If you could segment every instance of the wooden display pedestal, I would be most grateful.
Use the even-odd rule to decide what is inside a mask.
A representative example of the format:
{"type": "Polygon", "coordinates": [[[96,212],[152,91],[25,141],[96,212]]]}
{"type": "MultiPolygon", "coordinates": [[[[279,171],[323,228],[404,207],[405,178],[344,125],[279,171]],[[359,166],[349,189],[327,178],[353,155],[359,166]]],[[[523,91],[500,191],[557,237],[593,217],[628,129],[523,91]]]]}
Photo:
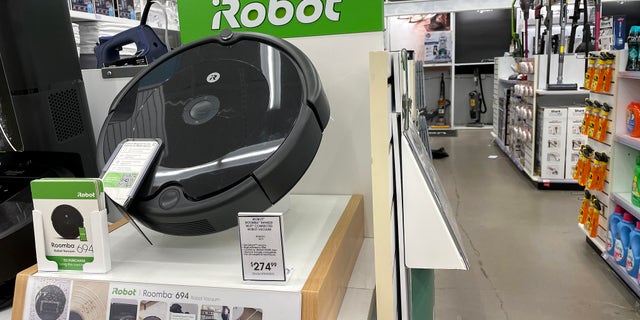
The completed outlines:
{"type": "Polygon", "coordinates": [[[251,319],[335,319],[339,313],[343,298],[364,238],[364,220],[363,197],[359,195],[346,196],[292,195],[290,210],[284,214],[285,265],[293,270],[286,282],[242,282],[238,229],[234,228],[213,235],[192,237],[173,237],[145,230],[154,245],[150,245],[126,222],[112,226],[111,238],[112,270],[105,274],[94,274],[59,272],[38,272],[36,265],[21,272],[17,277],[12,320],[28,319],[43,311],[43,301],[36,302],[38,292],[51,285],[58,286],[65,295],[64,303],[55,305],[64,316],[74,312],[86,319],[108,319],[111,311],[126,305],[138,313],[134,317],[147,316],[154,312],[162,319],[190,319],[198,313],[197,319],[214,319],[223,312],[231,312],[231,319],[243,319],[249,314],[251,319]],[[176,306],[182,307],[183,314],[177,315],[176,306]]]}

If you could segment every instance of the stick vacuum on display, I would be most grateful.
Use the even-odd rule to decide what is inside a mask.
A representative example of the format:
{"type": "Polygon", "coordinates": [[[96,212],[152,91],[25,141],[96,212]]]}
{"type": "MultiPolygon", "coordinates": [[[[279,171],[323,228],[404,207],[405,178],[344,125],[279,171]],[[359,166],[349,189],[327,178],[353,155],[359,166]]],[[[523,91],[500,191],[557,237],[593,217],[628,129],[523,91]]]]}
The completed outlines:
{"type": "MultiPolygon", "coordinates": [[[[550,73],[549,75],[551,60],[551,47],[547,49],[548,58],[547,63],[547,90],[552,90],[556,91],[561,90],[577,90],[577,83],[563,83],[563,73],[565,53],[565,31],[567,19],[567,0],[560,0],[560,33],[558,49],[559,58],[558,63],[558,69],[557,84],[549,84],[550,73]]],[[[551,0],[550,0],[547,7],[550,16],[552,17],[551,12],[551,0]]],[[[549,43],[551,43],[551,31],[549,34],[549,43]]]]}

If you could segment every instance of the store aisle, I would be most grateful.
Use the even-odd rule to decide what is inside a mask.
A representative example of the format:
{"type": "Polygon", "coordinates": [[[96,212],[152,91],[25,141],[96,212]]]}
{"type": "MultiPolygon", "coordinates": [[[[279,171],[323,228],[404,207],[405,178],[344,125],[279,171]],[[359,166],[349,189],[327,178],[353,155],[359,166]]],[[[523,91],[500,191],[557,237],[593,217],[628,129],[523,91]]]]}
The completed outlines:
{"type": "Polygon", "coordinates": [[[459,130],[457,138],[435,138],[430,141],[433,148],[445,147],[451,157],[434,161],[445,186],[452,206],[457,210],[457,219],[471,265],[471,271],[436,271],[436,319],[470,320],[499,319],[526,320],[558,319],[603,320],[640,319],[640,305],[602,260],[586,243],[584,234],[577,228],[577,212],[582,192],[571,191],[538,191],[493,143],[489,130],[459,130]],[[489,155],[498,155],[498,159],[489,159],[489,155]]]}

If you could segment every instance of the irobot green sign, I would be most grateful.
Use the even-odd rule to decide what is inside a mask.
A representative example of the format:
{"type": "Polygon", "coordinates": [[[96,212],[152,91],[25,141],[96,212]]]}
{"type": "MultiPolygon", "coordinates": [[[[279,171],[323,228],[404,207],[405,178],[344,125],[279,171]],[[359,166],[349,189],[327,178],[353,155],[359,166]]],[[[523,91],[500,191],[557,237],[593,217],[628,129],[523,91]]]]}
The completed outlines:
{"type": "Polygon", "coordinates": [[[284,38],[293,37],[340,34],[379,31],[383,31],[383,1],[359,0],[179,0],[178,4],[182,43],[186,43],[218,33],[225,28],[234,31],[261,32],[284,38]]]}

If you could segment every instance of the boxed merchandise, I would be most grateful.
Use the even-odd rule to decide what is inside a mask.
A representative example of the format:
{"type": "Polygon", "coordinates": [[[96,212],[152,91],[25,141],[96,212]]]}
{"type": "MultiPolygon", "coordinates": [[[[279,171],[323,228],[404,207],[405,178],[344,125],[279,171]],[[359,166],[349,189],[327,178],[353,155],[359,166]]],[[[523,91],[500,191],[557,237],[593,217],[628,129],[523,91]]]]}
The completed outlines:
{"type": "Polygon", "coordinates": [[[140,13],[135,11],[135,5],[133,0],[118,0],[117,5],[118,17],[134,20],[135,20],[139,19],[140,13]]]}
{"type": "Polygon", "coordinates": [[[609,17],[602,17],[600,26],[599,49],[602,50],[612,50],[614,43],[614,25],[612,17],[608,16],[609,17]]]}
{"type": "Polygon", "coordinates": [[[580,156],[580,145],[587,143],[587,137],[581,133],[580,127],[581,127],[585,112],[585,107],[572,107],[568,108],[567,123],[566,153],[565,174],[565,179],[572,179],[574,170],[577,162],[580,156]]]}
{"type": "Polygon", "coordinates": [[[623,15],[613,16],[613,50],[622,50],[625,48],[626,36],[626,17],[623,15]]]}
{"type": "Polygon", "coordinates": [[[95,13],[95,5],[93,0],[71,0],[70,5],[71,10],[76,11],[91,13],[95,13]]]}
{"type": "Polygon", "coordinates": [[[567,108],[558,108],[540,107],[538,113],[540,136],[538,158],[540,162],[540,177],[544,179],[564,179],[565,175],[565,165],[567,121],[567,108]]]}
{"type": "Polygon", "coordinates": [[[108,16],[115,17],[115,9],[114,2],[110,0],[94,0],[95,2],[96,13],[108,16]]]}
{"type": "Polygon", "coordinates": [[[438,31],[436,32],[427,32],[425,35],[425,39],[424,43],[425,49],[425,63],[446,63],[452,61],[451,54],[452,44],[451,31],[438,31]]]}

